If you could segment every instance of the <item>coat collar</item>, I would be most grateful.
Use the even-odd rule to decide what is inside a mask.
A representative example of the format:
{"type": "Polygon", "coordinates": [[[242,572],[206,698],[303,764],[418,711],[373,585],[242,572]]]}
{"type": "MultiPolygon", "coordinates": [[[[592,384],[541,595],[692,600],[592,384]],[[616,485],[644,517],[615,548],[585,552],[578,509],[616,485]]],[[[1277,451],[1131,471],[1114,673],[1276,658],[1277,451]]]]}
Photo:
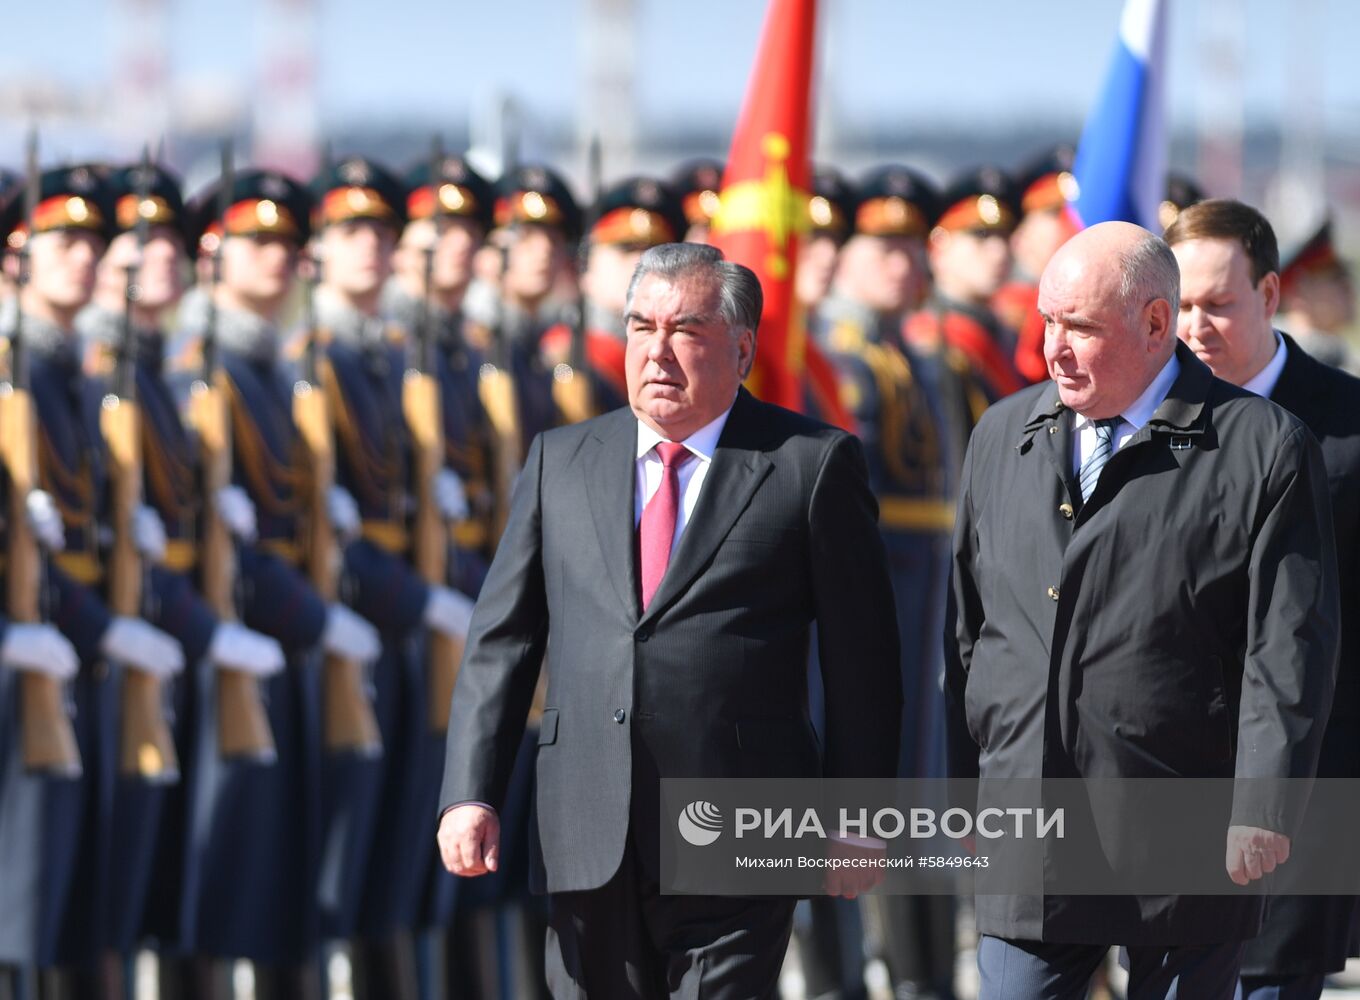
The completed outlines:
{"type": "Polygon", "coordinates": [[[1194,355],[1193,351],[1182,342],[1177,342],[1176,355],[1180,365],[1180,372],[1170,389],[1166,398],[1154,413],[1147,426],[1151,428],[1186,435],[1203,434],[1207,421],[1206,404],[1214,379],[1211,370],[1194,355]]]}
{"type": "MultiPolygon", "coordinates": [[[[1212,372],[1186,345],[1178,342],[1175,353],[1181,368],[1165,399],[1157,408],[1146,426],[1156,429],[1185,434],[1203,433],[1205,421],[1205,407],[1213,378],[1212,372]]],[[[1067,409],[1061,400],[1057,384],[1051,383],[1037,397],[1024,426],[1023,438],[1028,438],[1045,425],[1059,419],[1067,409]]]]}

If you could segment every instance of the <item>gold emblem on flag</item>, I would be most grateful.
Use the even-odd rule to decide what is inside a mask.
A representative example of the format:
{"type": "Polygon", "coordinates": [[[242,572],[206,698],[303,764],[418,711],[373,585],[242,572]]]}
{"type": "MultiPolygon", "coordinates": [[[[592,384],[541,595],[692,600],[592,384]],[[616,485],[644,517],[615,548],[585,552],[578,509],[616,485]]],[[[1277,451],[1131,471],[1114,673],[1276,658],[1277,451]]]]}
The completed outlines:
{"type": "Polygon", "coordinates": [[[773,132],[763,136],[761,147],[765,158],[765,169],[763,178],[739,182],[725,189],[721,195],[721,204],[713,223],[715,232],[762,230],[767,234],[769,245],[765,265],[768,275],[777,280],[784,280],[791,272],[788,254],[790,237],[808,231],[811,221],[808,212],[808,194],[793,187],[789,180],[786,162],[791,151],[787,137],[773,132]]]}

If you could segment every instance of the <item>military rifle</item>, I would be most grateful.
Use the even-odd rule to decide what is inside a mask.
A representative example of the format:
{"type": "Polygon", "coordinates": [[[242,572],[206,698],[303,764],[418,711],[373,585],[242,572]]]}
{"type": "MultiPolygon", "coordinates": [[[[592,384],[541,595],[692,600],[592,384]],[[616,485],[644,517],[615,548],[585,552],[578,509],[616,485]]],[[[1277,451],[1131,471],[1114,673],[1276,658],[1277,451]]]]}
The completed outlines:
{"type": "MultiPolygon", "coordinates": [[[[331,603],[338,598],[341,561],[339,549],[329,514],[328,497],[334,481],[334,442],[325,381],[331,377],[318,340],[314,298],[318,262],[313,260],[310,272],[304,274],[305,345],[300,376],[293,386],[293,416],[308,457],[306,539],[307,575],[322,598],[331,603]]],[[[352,753],[362,757],[377,757],[383,752],[381,735],[366,688],[362,664],[327,651],[323,663],[323,740],[325,748],[332,753],[352,753]]]]}
{"type": "MultiPolygon", "coordinates": [[[[216,292],[221,281],[222,259],[227,233],[227,213],[233,200],[234,174],[232,147],[228,140],[222,146],[220,179],[215,214],[221,230],[213,248],[211,288],[208,298],[208,316],[203,337],[201,378],[191,386],[189,416],[199,438],[203,507],[203,535],[200,585],[204,598],[220,621],[231,621],[237,618],[236,591],[238,568],[234,543],[228,526],[216,509],[217,493],[232,482],[232,440],[229,391],[226,374],[218,362],[216,292]]],[[[276,746],[257,677],[240,670],[217,667],[217,691],[219,751],[224,758],[238,758],[271,763],[277,759],[276,746]]]]}
{"type": "MultiPolygon", "coordinates": [[[[423,296],[417,318],[415,366],[405,372],[403,387],[403,408],[412,439],[415,465],[416,509],[413,536],[413,553],[417,571],[427,584],[443,587],[447,580],[450,533],[435,497],[435,480],[444,467],[445,449],[441,389],[436,369],[436,349],[433,317],[434,263],[441,231],[443,150],[436,136],[431,152],[430,179],[433,194],[432,237],[425,251],[423,296]]],[[[431,628],[428,638],[428,722],[432,732],[447,731],[452,693],[463,652],[463,641],[431,628]]]]}
{"type": "MultiPolygon", "coordinates": [[[[44,589],[44,558],[27,518],[27,496],[38,484],[37,457],[38,427],[35,406],[29,383],[27,351],[22,332],[22,306],[20,302],[10,342],[10,367],[7,381],[0,382],[0,444],[9,487],[6,609],[13,622],[37,622],[42,620],[40,599],[44,589]]],[[[20,679],[23,764],[27,770],[59,777],[78,777],[82,772],[81,758],[61,682],[50,676],[25,670],[20,679]]],[[[41,194],[37,157],[37,129],[29,132],[24,197],[26,228],[22,244],[18,247],[19,267],[17,282],[20,292],[29,279],[29,263],[35,211],[41,194]]]]}
{"type": "MultiPolygon", "coordinates": [[[[144,151],[134,182],[136,254],[126,270],[125,303],[112,386],[101,402],[100,425],[109,460],[109,481],[114,539],[109,561],[108,602],[115,615],[140,616],[145,569],[134,539],[134,518],[142,500],[142,417],[136,396],[136,303],[141,296],[140,269],[149,234],[149,198],[153,173],[148,151],[144,151]]],[[[144,670],[125,664],[122,693],[120,773],[159,783],[173,782],[179,779],[179,763],[166,714],[161,679],[144,670]]]]}

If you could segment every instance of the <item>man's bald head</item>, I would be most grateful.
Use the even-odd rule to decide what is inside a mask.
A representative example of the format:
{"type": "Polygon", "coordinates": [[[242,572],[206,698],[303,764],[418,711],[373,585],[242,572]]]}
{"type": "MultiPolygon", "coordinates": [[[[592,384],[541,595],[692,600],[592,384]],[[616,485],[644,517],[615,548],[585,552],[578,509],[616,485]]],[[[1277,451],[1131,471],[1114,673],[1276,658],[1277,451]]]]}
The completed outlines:
{"type": "Polygon", "coordinates": [[[1039,307],[1046,320],[1045,354],[1051,376],[1058,385],[1064,404],[1093,419],[1117,416],[1141,395],[1175,350],[1174,323],[1179,301],[1179,273],[1175,258],[1167,244],[1151,232],[1129,223],[1109,222],[1086,228],[1061,247],[1048,264],[1040,281],[1039,307]]]}
{"type": "Polygon", "coordinates": [[[1076,234],[1056,252],[1045,271],[1045,275],[1056,265],[1069,267],[1078,266],[1096,270],[1104,277],[1115,279],[1115,291],[1130,308],[1138,309],[1146,302],[1158,298],[1166,299],[1174,318],[1179,306],[1180,273],[1174,254],[1164,240],[1148,230],[1130,223],[1115,221],[1094,225],[1076,234]]]}

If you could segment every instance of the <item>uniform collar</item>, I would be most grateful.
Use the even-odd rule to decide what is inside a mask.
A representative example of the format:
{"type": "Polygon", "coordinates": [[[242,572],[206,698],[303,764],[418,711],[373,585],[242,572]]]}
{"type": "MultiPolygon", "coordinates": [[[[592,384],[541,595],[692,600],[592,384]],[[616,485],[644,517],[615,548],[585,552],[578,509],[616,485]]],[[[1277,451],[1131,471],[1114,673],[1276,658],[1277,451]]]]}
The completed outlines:
{"type": "MultiPolygon", "coordinates": [[[[76,328],[84,342],[97,344],[117,350],[122,345],[124,315],[100,305],[90,304],[77,317],[76,328]]],[[[158,371],[162,367],[165,347],[164,337],[159,329],[139,326],[134,329],[134,341],[137,363],[143,367],[158,371]]]]}
{"type": "MultiPolygon", "coordinates": [[[[22,317],[22,340],[24,345],[33,355],[70,368],[77,368],[79,363],[77,344],[78,335],[46,320],[24,313],[22,317]]],[[[5,310],[4,327],[6,340],[11,338],[20,315],[17,304],[5,310]]]]}
{"type": "Polygon", "coordinates": [[[316,289],[314,302],[317,326],[334,339],[353,347],[364,347],[376,345],[382,341],[385,326],[380,317],[366,315],[341,300],[324,287],[316,289]]]}

